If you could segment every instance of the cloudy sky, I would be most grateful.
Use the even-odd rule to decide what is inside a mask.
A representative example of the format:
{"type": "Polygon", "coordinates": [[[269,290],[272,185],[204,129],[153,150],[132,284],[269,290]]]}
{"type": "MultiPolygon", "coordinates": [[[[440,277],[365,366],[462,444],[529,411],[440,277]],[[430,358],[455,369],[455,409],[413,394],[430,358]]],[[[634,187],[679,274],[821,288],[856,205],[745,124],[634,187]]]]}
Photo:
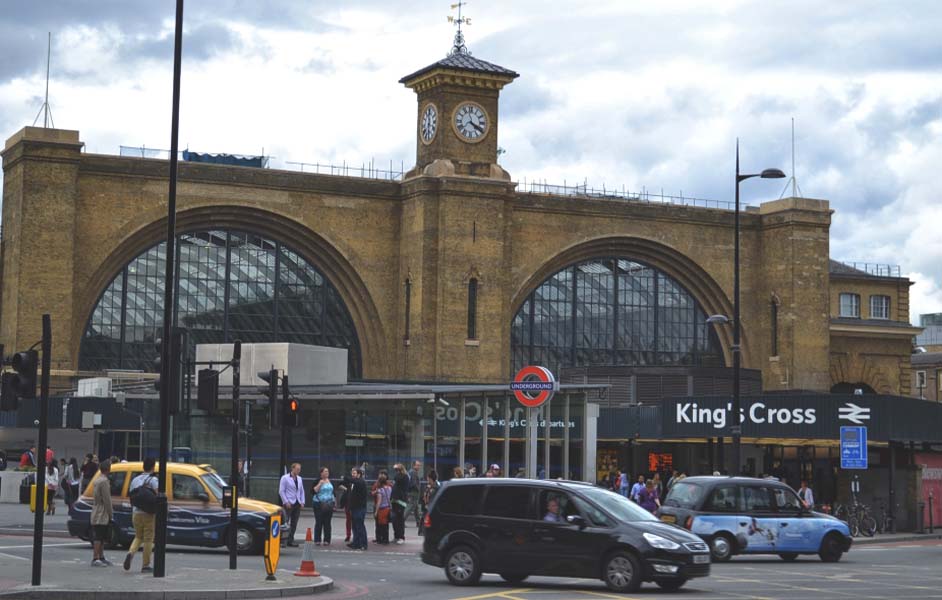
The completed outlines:
{"type": "MultiPolygon", "coordinates": [[[[942,204],[937,191],[942,152],[942,3],[936,0],[825,2],[809,0],[644,1],[472,0],[465,11],[473,18],[466,38],[473,55],[520,72],[521,77],[502,93],[500,142],[503,166],[518,180],[575,181],[723,200],[732,199],[735,137],[741,138],[743,171],[779,166],[791,175],[791,118],[796,120],[797,178],[803,196],[829,200],[836,211],[830,235],[833,259],[898,264],[914,281],[912,314],[942,311],[942,204]]],[[[190,0],[186,6],[180,145],[197,151],[271,155],[274,168],[293,168],[287,162],[412,164],[415,150],[415,97],[397,79],[444,56],[452,43],[449,0],[320,1],[190,0]]],[[[56,127],[79,130],[89,152],[118,154],[120,145],[169,148],[174,0],[1,0],[0,31],[0,134],[5,138],[34,120],[43,102],[47,32],[53,32],[50,102],[56,127]]],[[[751,204],[780,197],[785,181],[752,180],[743,184],[743,198],[751,204]]]]}

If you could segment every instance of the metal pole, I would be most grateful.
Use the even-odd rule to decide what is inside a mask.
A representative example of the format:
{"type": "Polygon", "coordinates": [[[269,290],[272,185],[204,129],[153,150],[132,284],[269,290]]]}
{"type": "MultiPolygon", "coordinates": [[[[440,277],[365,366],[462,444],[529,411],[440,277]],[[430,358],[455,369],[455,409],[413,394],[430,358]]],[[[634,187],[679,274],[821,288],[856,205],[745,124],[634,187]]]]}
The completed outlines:
{"type": "Polygon", "coordinates": [[[511,415],[510,401],[509,397],[505,394],[502,399],[504,407],[504,420],[503,435],[504,439],[503,444],[503,472],[505,477],[511,477],[515,475],[511,473],[510,456],[510,435],[511,429],[510,425],[511,415]]]}
{"type": "Polygon", "coordinates": [[[288,472],[288,423],[287,425],[289,397],[290,393],[287,373],[282,376],[282,396],[281,419],[281,454],[280,458],[281,470],[280,476],[288,472]]]}
{"type": "MultiPolygon", "coordinates": [[[[462,395],[459,402],[460,405],[459,412],[459,465],[464,471],[465,467],[465,460],[466,456],[465,452],[466,432],[466,400],[462,395]]],[[[468,477],[468,472],[465,472],[465,476],[468,477]]]]}
{"type": "Polygon", "coordinates": [[[229,570],[237,570],[238,542],[238,491],[235,486],[238,480],[238,472],[240,405],[239,397],[240,391],[241,340],[235,340],[233,347],[232,368],[232,430],[230,470],[230,486],[233,487],[232,500],[230,511],[229,534],[229,570]]]}
{"type": "Polygon", "coordinates": [[[245,497],[251,497],[250,488],[250,479],[252,455],[252,447],[251,438],[252,432],[251,409],[251,401],[245,401],[245,420],[246,442],[246,456],[241,475],[244,474],[244,493],[245,497]]]}
{"type": "Polygon", "coordinates": [[[48,402],[49,380],[51,364],[51,320],[49,314],[43,314],[42,319],[42,344],[40,398],[38,445],[36,455],[37,466],[34,523],[34,534],[32,568],[32,586],[41,586],[42,554],[44,519],[47,489],[45,484],[47,435],[48,431],[48,402]]]}
{"type": "Polygon", "coordinates": [[[570,396],[567,392],[564,397],[563,433],[563,470],[562,475],[563,479],[571,479],[570,474],[570,433],[569,429],[570,417],[570,396]]]}
{"type": "Polygon", "coordinates": [[[891,440],[889,443],[889,474],[888,488],[889,510],[892,518],[892,522],[891,533],[897,533],[896,518],[895,486],[896,472],[896,446],[891,440]]]}
{"type": "Polygon", "coordinates": [[[168,459],[169,449],[171,383],[170,378],[170,361],[179,359],[170,355],[174,299],[175,263],[176,254],[175,245],[177,163],[182,46],[183,0],[177,0],[176,9],[172,108],[171,140],[166,247],[166,264],[164,282],[163,340],[161,362],[161,377],[160,402],[160,428],[158,498],[155,528],[154,577],[165,577],[165,567],[167,512],[168,459]]]}
{"type": "Polygon", "coordinates": [[[741,353],[740,342],[740,202],[739,141],[737,137],[736,146],[736,174],[735,197],[735,230],[734,253],[734,288],[733,343],[732,347],[734,379],[733,386],[733,410],[731,432],[733,440],[731,456],[732,456],[732,465],[731,474],[737,476],[741,474],[741,453],[740,384],[741,353]]]}
{"type": "Polygon", "coordinates": [[[541,410],[545,426],[544,455],[544,479],[551,479],[551,411],[550,400],[546,401],[541,410]]]}
{"type": "MultiPolygon", "coordinates": [[[[432,436],[433,438],[432,442],[433,456],[433,468],[438,474],[438,446],[437,423],[438,399],[433,396],[434,403],[432,409],[432,436]]],[[[442,477],[439,472],[439,477],[442,477]]]]}
{"type": "Polygon", "coordinates": [[[486,395],[484,395],[481,402],[482,412],[482,427],[481,450],[481,474],[483,475],[489,467],[488,452],[488,399],[486,395]]]}

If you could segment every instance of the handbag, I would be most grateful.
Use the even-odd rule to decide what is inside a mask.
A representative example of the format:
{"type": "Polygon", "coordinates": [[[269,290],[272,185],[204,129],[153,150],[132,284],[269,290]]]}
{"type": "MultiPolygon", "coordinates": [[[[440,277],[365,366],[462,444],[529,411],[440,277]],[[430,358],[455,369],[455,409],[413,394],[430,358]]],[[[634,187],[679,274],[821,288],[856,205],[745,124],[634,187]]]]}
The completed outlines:
{"type": "Polygon", "coordinates": [[[376,522],[380,525],[388,525],[389,523],[390,510],[387,506],[387,508],[381,508],[377,509],[376,516],[376,522]]]}

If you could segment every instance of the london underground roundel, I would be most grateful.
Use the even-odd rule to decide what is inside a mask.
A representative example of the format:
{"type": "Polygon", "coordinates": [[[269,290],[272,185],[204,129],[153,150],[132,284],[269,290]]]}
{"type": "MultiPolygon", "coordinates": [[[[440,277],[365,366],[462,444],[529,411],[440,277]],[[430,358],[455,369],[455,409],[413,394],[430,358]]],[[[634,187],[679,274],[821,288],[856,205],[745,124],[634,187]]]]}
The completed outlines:
{"type": "Polygon", "coordinates": [[[559,386],[553,375],[548,369],[538,366],[527,366],[518,371],[510,387],[518,401],[523,405],[529,408],[536,408],[549,401],[559,386]]]}

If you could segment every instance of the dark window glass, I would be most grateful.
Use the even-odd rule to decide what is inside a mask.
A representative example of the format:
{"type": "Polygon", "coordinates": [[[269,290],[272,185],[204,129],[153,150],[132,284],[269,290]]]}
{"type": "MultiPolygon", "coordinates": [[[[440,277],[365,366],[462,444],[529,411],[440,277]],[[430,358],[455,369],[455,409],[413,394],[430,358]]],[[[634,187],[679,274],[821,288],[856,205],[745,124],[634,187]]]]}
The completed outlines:
{"type": "Polygon", "coordinates": [[[743,510],[747,512],[759,511],[757,512],[768,511],[772,509],[770,489],[763,487],[745,486],[740,490],[742,495],[743,510]]]}
{"type": "Polygon", "coordinates": [[[601,510],[592,504],[574,495],[571,499],[574,505],[582,516],[588,520],[590,524],[599,527],[609,527],[613,526],[612,520],[601,510]]]}
{"type": "Polygon", "coordinates": [[[731,512],[738,510],[738,488],[735,486],[721,486],[714,488],[704,509],[712,511],[731,512]]]}
{"type": "Polygon", "coordinates": [[[467,339],[476,339],[476,315],[478,288],[478,283],[477,279],[473,278],[468,282],[468,304],[467,327],[467,339]]]}
{"type": "Polygon", "coordinates": [[[411,313],[411,301],[412,283],[410,279],[405,280],[405,310],[404,319],[405,323],[404,328],[404,339],[409,341],[410,337],[411,313]]]}
{"type": "Polygon", "coordinates": [[[514,371],[528,364],[538,364],[554,370],[571,366],[606,365],[669,365],[720,366],[724,364],[714,328],[706,322],[706,314],[692,295],[671,277],[651,267],[626,258],[616,257],[590,260],[567,267],[548,278],[528,297],[511,322],[511,358],[514,371]]]}
{"type": "Polygon", "coordinates": [[[699,503],[703,493],[703,489],[698,485],[681,481],[674,484],[671,488],[664,501],[664,505],[688,508],[695,508],[699,503]]]}
{"type": "Polygon", "coordinates": [[[495,485],[489,487],[485,500],[483,514],[488,516],[523,519],[532,519],[531,498],[531,491],[528,487],[505,485],[495,485]]]}
{"type": "Polygon", "coordinates": [[[119,472],[111,472],[108,476],[110,487],[110,494],[113,496],[121,496],[123,489],[124,483],[127,477],[127,471],[121,471],[119,472]]]}
{"type": "Polygon", "coordinates": [[[774,301],[770,303],[771,315],[771,356],[778,356],[778,304],[774,301]]]}
{"type": "Polygon", "coordinates": [[[206,494],[206,490],[196,478],[191,476],[178,474],[172,474],[172,495],[174,500],[198,500],[200,494],[206,494]]]}
{"type": "Polygon", "coordinates": [[[437,500],[435,506],[436,510],[444,514],[467,515],[472,515],[479,514],[480,510],[480,503],[484,488],[484,486],[478,485],[464,485],[460,486],[451,486],[447,487],[437,496],[437,500]]]}
{"type": "MultiPolygon", "coordinates": [[[[244,342],[290,342],[347,348],[349,377],[359,377],[361,371],[358,341],[349,313],[336,290],[316,268],[294,251],[278,242],[247,232],[219,230],[206,230],[180,234],[178,242],[178,296],[176,324],[189,330],[189,344],[222,343],[240,339],[244,342]]],[[[154,372],[155,342],[162,333],[166,245],[162,243],[149,249],[128,263],[106,289],[92,313],[83,338],[79,363],[82,370],[131,369],[154,372]]]]}
{"type": "Polygon", "coordinates": [[[796,512],[802,510],[803,505],[797,494],[790,489],[780,488],[774,488],[773,493],[775,501],[775,505],[778,510],[785,512],[796,512]]]}

